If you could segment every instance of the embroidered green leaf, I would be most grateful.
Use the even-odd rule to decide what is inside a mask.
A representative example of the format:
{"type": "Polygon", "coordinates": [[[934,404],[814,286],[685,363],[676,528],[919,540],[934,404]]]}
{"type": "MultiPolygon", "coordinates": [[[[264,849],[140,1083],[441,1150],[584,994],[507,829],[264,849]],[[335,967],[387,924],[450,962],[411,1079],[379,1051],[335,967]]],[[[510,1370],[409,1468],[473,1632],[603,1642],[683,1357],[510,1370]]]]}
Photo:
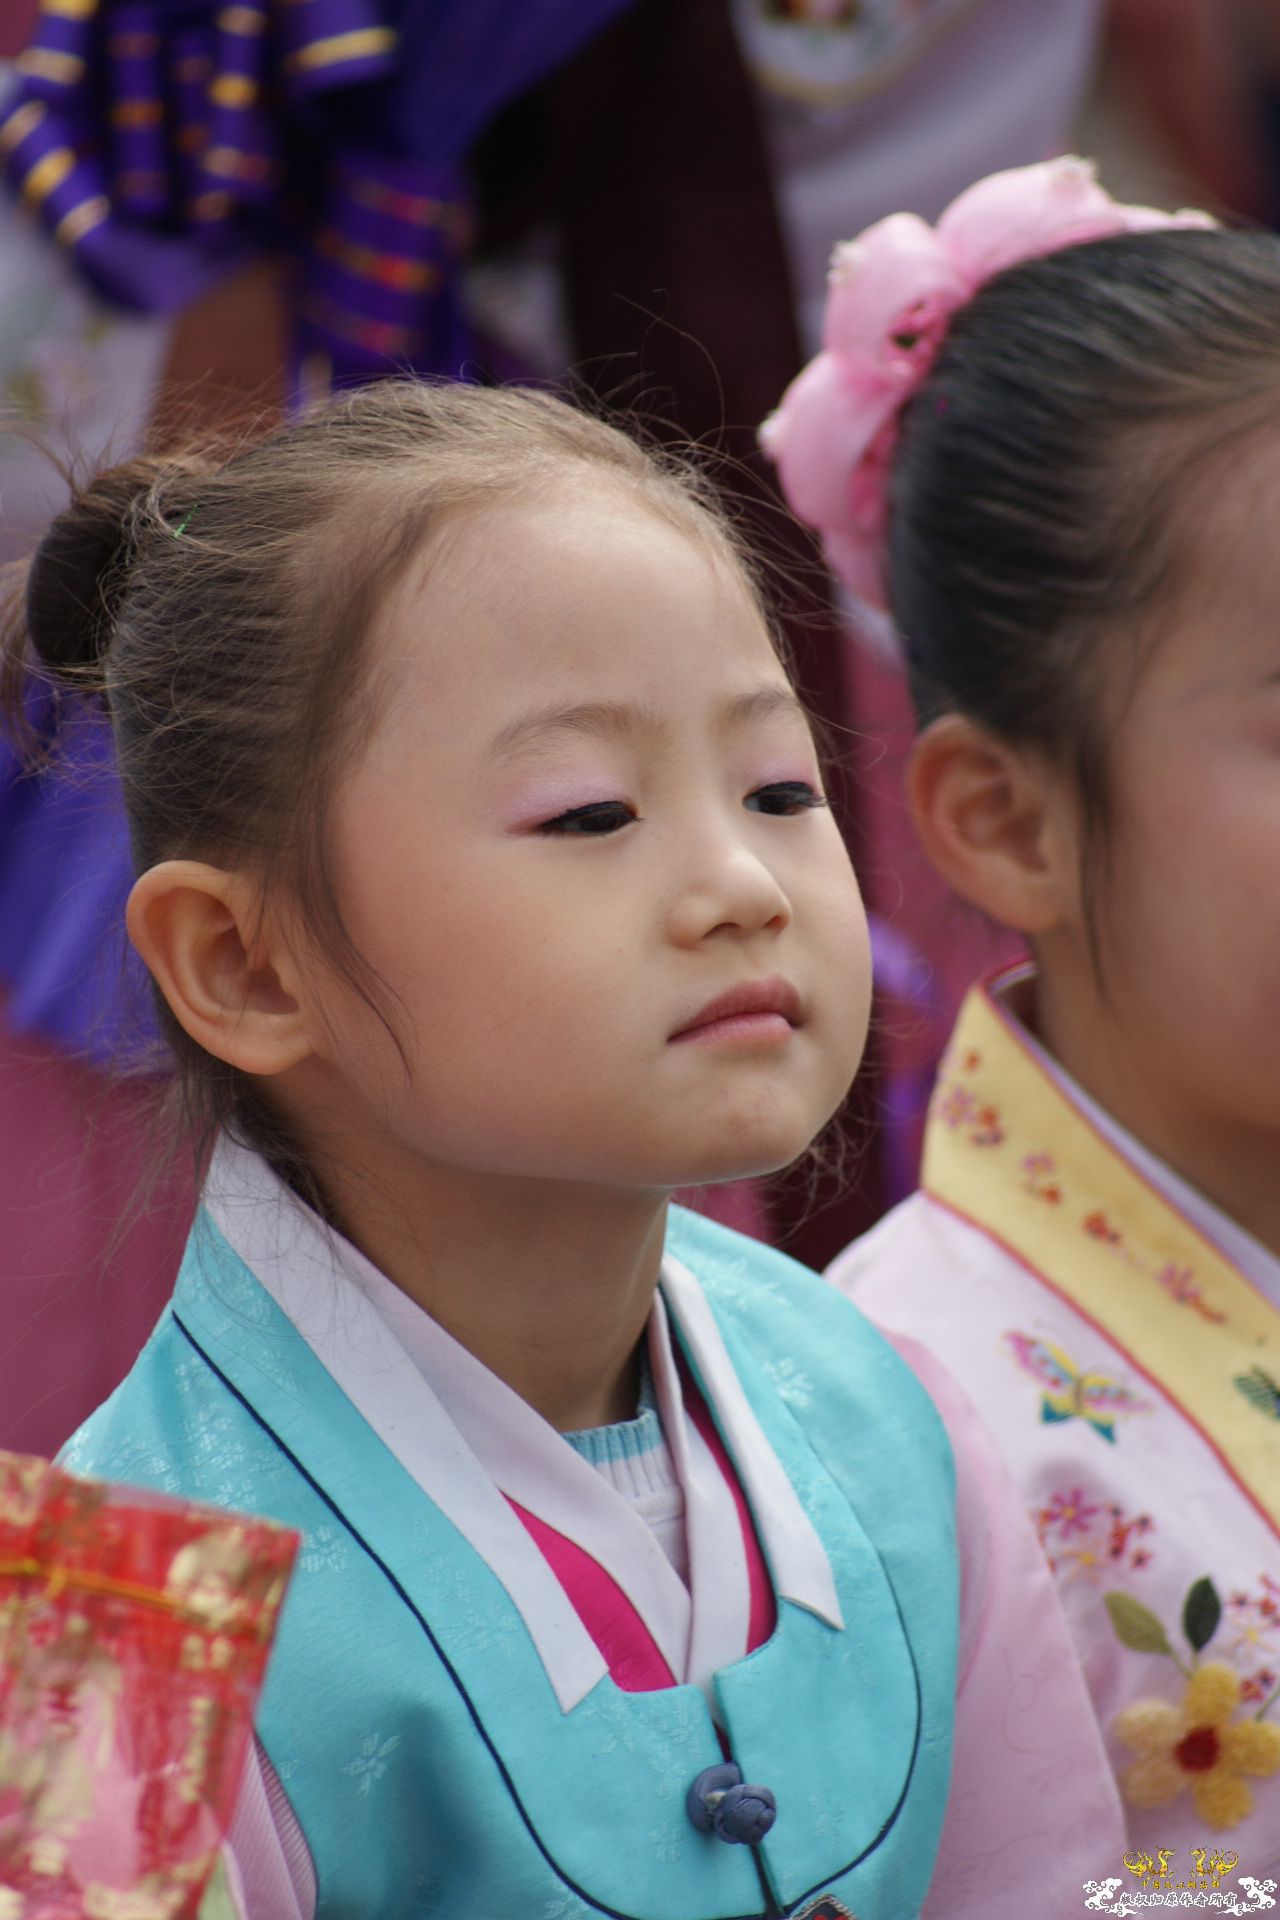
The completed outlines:
{"type": "Polygon", "coordinates": [[[1182,1622],[1185,1637],[1194,1651],[1199,1652],[1212,1638],[1221,1620],[1221,1602],[1213,1583],[1208,1576],[1195,1581],[1188,1591],[1184,1604],[1182,1622]]]}
{"type": "Polygon", "coordinates": [[[1269,1418],[1280,1420],[1280,1385],[1261,1366],[1255,1366],[1246,1374],[1234,1376],[1233,1384],[1260,1413],[1269,1418]]]}
{"type": "Polygon", "coordinates": [[[1122,1644],[1133,1650],[1174,1656],[1161,1622],[1147,1607],[1126,1592],[1114,1591],[1103,1596],[1113,1628],[1122,1644]]]}

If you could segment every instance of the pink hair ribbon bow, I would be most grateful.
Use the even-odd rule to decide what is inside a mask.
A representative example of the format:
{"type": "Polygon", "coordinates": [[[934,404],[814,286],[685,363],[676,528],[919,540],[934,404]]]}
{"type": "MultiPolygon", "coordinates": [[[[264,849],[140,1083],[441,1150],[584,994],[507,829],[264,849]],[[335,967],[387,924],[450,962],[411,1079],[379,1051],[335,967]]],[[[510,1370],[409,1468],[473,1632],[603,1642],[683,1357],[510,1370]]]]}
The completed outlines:
{"type": "Polygon", "coordinates": [[[820,532],[830,566],[858,600],[875,609],[886,609],[885,546],[888,480],[901,407],[921,386],[937,357],[952,317],[988,279],[1010,265],[1095,239],[1165,228],[1212,227],[1213,217],[1191,209],[1172,213],[1116,203],[1098,183],[1091,163],[1068,156],[990,175],[953,200],[933,227],[913,213],[891,214],[835,248],[829,272],[823,348],[788,387],[778,408],[760,427],[761,444],[777,466],[783,491],[797,516],[820,532]]]}

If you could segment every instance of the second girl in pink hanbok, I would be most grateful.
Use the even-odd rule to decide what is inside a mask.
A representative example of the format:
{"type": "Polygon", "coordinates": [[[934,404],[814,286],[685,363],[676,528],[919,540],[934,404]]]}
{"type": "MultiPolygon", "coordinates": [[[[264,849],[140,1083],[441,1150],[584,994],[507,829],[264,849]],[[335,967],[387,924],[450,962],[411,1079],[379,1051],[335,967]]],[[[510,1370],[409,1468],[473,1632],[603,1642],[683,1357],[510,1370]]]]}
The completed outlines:
{"type": "Polygon", "coordinates": [[[1212,1892],[1214,1859],[1255,1878],[1280,1869],[1280,715],[1275,515],[1280,485],[1280,241],[1112,203],[1078,160],[987,179],[954,202],[934,228],[898,215],[836,253],[824,351],[795,384],[766,433],[797,511],[823,530],[830,557],[855,592],[892,615],[923,728],[910,771],[910,800],[926,853],[961,898],[1029,943],[1035,962],[975,989],[961,1015],[932,1104],[920,1193],[836,1261],[830,1277],[886,1326],[914,1336],[950,1367],[972,1394],[1022,1487],[1056,1576],[1125,1803],[1137,1867],[1164,1859],[1177,1886],[1212,1892]]]}

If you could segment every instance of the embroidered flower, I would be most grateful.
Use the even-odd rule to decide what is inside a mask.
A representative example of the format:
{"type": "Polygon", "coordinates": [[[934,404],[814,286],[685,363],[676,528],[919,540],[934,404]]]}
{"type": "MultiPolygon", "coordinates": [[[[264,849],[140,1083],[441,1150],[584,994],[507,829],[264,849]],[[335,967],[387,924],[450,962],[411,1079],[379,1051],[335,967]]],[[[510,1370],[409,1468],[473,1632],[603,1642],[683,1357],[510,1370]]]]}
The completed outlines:
{"type": "Polygon", "coordinates": [[[997,1146],[1003,1143],[1006,1136],[1000,1122],[999,1109],[993,1105],[986,1105],[976,1110],[970,1130],[971,1143],[976,1146],[997,1146]]]}
{"type": "Polygon", "coordinates": [[[1195,1282],[1193,1270],[1188,1267],[1180,1267],[1169,1261],[1155,1275],[1157,1282],[1176,1304],[1188,1306],[1208,1323],[1221,1324],[1227,1320],[1226,1314],[1208,1305],[1200,1288],[1195,1282]]]}
{"type": "Polygon", "coordinates": [[[968,1135],[971,1144],[980,1147],[998,1146],[1004,1143],[1006,1137],[1001,1121],[1000,1110],[993,1104],[980,1104],[972,1089],[952,1083],[938,1088],[934,1110],[937,1118],[951,1130],[964,1130],[968,1135]]]}
{"type": "Polygon", "coordinates": [[[1079,1576],[1092,1584],[1096,1584],[1104,1565],[1096,1547],[1086,1541],[1079,1545],[1066,1548],[1061,1551],[1053,1570],[1058,1574],[1064,1585],[1068,1585],[1079,1576]]]}
{"type": "Polygon", "coordinates": [[[975,1096],[966,1088],[950,1087],[940,1100],[938,1109],[940,1117],[948,1127],[955,1128],[968,1123],[976,1105],[975,1096]]]}
{"type": "Polygon", "coordinates": [[[363,1738],[359,1757],[343,1767],[343,1773],[358,1779],[357,1793],[362,1797],[368,1795],[374,1783],[381,1780],[387,1769],[388,1761],[400,1744],[401,1735],[393,1735],[384,1740],[376,1733],[363,1738]]]}
{"type": "Polygon", "coordinates": [[[1110,1245],[1119,1245],[1122,1240],[1122,1233],[1110,1224],[1104,1212],[1096,1210],[1085,1217],[1083,1223],[1084,1229],[1090,1236],[1105,1242],[1110,1245]]]}
{"type": "Polygon", "coordinates": [[[306,1534],[298,1560],[299,1570],[308,1573],[333,1573],[342,1571],[350,1556],[346,1538],[335,1529],[320,1524],[306,1534]]]}
{"type": "Polygon", "coordinates": [[[1242,1699],[1251,1702],[1269,1701],[1274,1694],[1278,1684],[1276,1671],[1268,1667],[1263,1667],[1243,1680],[1241,1689],[1242,1699]]]}
{"type": "Polygon", "coordinates": [[[1061,1205],[1063,1191],[1052,1177],[1056,1172],[1056,1162],[1050,1153],[1042,1150],[1026,1154],[1020,1162],[1020,1169],[1024,1175],[1023,1190],[1030,1195],[1051,1205],[1061,1205]]]}
{"type": "Polygon", "coordinates": [[[1270,1644],[1270,1637],[1275,1631],[1276,1621],[1244,1612],[1234,1623],[1236,1628],[1231,1644],[1232,1652],[1241,1651],[1247,1653],[1270,1644]]]}
{"type": "Polygon", "coordinates": [[[815,1390],[812,1378],[804,1372],[790,1355],[783,1355],[765,1363],[765,1371],[778,1390],[780,1397],[793,1407],[803,1410],[809,1406],[813,1399],[815,1390]]]}
{"type": "Polygon", "coordinates": [[[1144,1547],[1131,1549],[1131,1540],[1148,1535],[1155,1527],[1150,1515],[1125,1516],[1119,1506],[1109,1508],[1108,1557],[1114,1562],[1122,1562],[1130,1555],[1129,1564],[1138,1569],[1148,1564],[1152,1556],[1150,1550],[1144,1547]]]}
{"type": "Polygon", "coordinates": [[[1143,1699],[1122,1710],[1113,1723],[1117,1737],[1137,1758],[1121,1775],[1122,1791],[1129,1804],[1143,1809],[1165,1806],[1189,1789],[1198,1815],[1211,1829],[1222,1830],[1239,1825],[1253,1810],[1254,1798],[1244,1776],[1266,1778],[1280,1771],[1280,1728],[1253,1719],[1235,1720],[1242,1698],[1241,1678],[1223,1662],[1213,1661],[1200,1666],[1189,1676],[1180,1708],[1156,1699],[1143,1699]]]}
{"type": "Polygon", "coordinates": [[[1154,1531],[1154,1523],[1148,1515],[1128,1516],[1117,1506],[1092,1502],[1080,1486],[1052,1493],[1046,1504],[1032,1510],[1041,1546],[1052,1570],[1066,1585],[1081,1577],[1094,1585],[1104,1570],[1113,1574],[1118,1566],[1140,1570],[1154,1558],[1148,1546],[1136,1547],[1132,1542],[1154,1531]]]}
{"type": "Polygon", "coordinates": [[[1224,1628],[1227,1635],[1227,1651],[1243,1675],[1242,1698],[1259,1704],[1264,1713],[1276,1702],[1278,1687],[1277,1670],[1280,1666],[1280,1587],[1269,1574],[1261,1574],[1254,1592],[1238,1590],[1229,1595],[1225,1608],[1224,1628]]]}
{"type": "Polygon", "coordinates": [[[1067,1539],[1074,1533],[1087,1534],[1094,1518],[1100,1511],[1099,1505],[1088,1503],[1083,1489],[1077,1486],[1068,1492],[1053,1494],[1042,1515],[1044,1525],[1049,1528],[1057,1528],[1060,1538],[1067,1539]]]}

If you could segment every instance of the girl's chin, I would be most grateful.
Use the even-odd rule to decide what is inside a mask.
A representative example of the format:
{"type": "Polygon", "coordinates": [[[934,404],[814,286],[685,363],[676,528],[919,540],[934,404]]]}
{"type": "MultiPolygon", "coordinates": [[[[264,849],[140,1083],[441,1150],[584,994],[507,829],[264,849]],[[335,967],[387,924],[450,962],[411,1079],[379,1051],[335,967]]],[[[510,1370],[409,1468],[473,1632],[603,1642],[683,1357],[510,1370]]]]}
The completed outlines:
{"type": "Polygon", "coordinates": [[[763,1147],[756,1153],[743,1153],[740,1143],[733,1157],[710,1157],[697,1168],[682,1175],[677,1184],[679,1189],[703,1189],[725,1186],[741,1181],[769,1177],[782,1172],[802,1159],[812,1142],[807,1135],[802,1141],[769,1148],[763,1147]]]}

